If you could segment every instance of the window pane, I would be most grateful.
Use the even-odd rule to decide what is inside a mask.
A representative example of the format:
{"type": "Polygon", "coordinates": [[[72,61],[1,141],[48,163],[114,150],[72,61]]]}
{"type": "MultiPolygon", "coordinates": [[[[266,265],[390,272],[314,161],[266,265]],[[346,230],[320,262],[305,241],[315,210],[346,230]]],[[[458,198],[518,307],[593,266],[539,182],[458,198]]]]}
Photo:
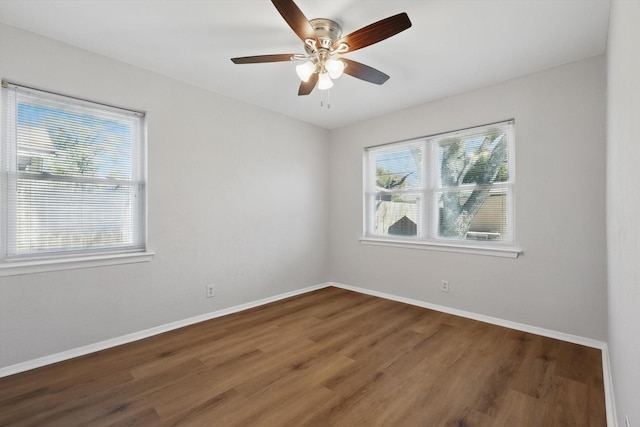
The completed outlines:
{"type": "Polygon", "coordinates": [[[507,218],[508,195],[506,189],[475,189],[477,190],[447,191],[437,193],[438,207],[438,237],[445,238],[477,240],[509,240],[507,218]]]}
{"type": "Polygon", "coordinates": [[[375,176],[376,180],[375,185],[377,191],[383,190],[412,190],[421,188],[422,184],[422,147],[418,146],[414,146],[392,151],[388,151],[376,153],[375,158],[375,176]]]}
{"type": "Polygon", "coordinates": [[[478,132],[444,138],[438,141],[438,157],[440,169],[440,186],[449,187],[470,184],[489,185],[489,184],[508,181],[508,133],[505,128],[497,127],[478,132]]]}
{"type": "Polygon", "coordinates": [[[513,121],[497,123],[459,130],[413,140],[366,148],[364,162],[365,236],[387,236],[395,239],[427,244],[447,241],[454,246],[464,242],[464,246],[492,246],[492,242],[513,243],[514,231],[513,204],[515,184],[514,164],[513,121]]]}
{"type": "Polygon", "coordinates": [[[35,99],[31,97],[21,97],[18,105],[17,130],[18,170],[33,173],[40,173],[67,176],[128,179],[132,179],[132,142],[134,138],[132,124],[127,116],[115,117],[107,112],[91,110],[83,107],[66,105],[50,100],[35,99]]]}
{"type": "Polygon", "coordinates": [[[375,214],[374,233],[379,235],[404,236],[418,236],[420,229],[420,219],[421,215],[420,198],[419,194],[393,194],[377,193],[374,200],[375,214]]]}
{"type": "Polygon", "coordinates": [[[131,218],[133,189],[127,186],[117,185],[86,184],[70,182],[54,182],[43,180],[19,179],[17,190],[17,254],[57,250],[74,250],[86,248],[108,248],[131,245],[133,241],[133,225],[131,218]]]}
{"type": "Polygon", "coordinates": [[[145,249],[146,225],[144,114],[14,85],[3,87],[6,103],[3,171],[7,177],[3,205],[7,231],[1,236],[6,259],[33,256],[104,252],[141,251],[145,249]]]}

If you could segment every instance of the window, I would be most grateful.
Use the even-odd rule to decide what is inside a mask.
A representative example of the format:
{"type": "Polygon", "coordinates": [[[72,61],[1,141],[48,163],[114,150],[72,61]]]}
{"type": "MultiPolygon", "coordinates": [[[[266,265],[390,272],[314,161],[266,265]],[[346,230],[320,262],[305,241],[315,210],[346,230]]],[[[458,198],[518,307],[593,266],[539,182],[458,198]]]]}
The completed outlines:
{"type": "Polygon", "coordinates": [[[399,242],[427,245],[492,248],[501,250],[514,244],[514,188],[515,184],[513,122],[509,121],[402,142],[373,147],[365,149],[364,205],[365,223],[364,241],[399,242]]]}
{"type": "Polygon", "coordinates": [[[0,153],[2,193],[0,217],[2,221],[1,236],[1,259],[3,266],[24,261],[75,259],[90,256],[94,258],[144,252],[146,248],[146,174],[144,114],[77,99],[3,82],[3,145],[0,153]]]}

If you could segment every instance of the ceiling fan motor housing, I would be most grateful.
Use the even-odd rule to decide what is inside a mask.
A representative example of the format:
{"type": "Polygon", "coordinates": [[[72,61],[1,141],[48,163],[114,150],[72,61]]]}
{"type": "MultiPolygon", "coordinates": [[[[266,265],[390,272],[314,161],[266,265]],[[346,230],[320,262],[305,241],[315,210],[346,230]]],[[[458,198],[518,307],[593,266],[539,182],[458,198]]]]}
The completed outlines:
{"type": "MultiPolygon", "coordinates": [[[[315,32],[319,42],[320,42],[320,48],[329,49],[335,42],[341,38],[342,34],[342,30],[339,24],[333,20],[322,18],[317,18],[309,21],[315,32]]],[[[314,53],[313,52],[312,48],[305,43],[305,48],[308,54],[314,53]]]]}

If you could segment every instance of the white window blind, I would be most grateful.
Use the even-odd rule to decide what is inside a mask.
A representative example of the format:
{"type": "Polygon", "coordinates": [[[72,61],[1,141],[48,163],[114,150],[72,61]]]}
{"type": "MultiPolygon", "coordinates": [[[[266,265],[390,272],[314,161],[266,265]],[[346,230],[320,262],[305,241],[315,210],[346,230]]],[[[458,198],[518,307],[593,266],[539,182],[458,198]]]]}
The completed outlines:
{"type": "Polygon", "coordinates": [[[2,252],[4,260],[27,258],[71,256],[101,253],[145,251],[146,242],[146,174],[144,114],[50,93],[3,82],[4,129],[2,159],[2,252]]]}
{"type": "Polygon", "coordinates": [[[365,238],[373,238],[412,242],[463,242],[467,245],[514,244],[514,197],[515,180],[513,122],[507,121],[408,141],[367,148],[365,152],[365,238]]]}

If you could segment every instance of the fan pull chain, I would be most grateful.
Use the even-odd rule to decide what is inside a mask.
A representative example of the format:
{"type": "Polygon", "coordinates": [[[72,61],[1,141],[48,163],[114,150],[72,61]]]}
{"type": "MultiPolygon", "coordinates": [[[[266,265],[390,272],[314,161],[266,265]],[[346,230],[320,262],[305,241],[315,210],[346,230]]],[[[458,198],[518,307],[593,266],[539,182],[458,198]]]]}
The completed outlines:
{"type": "Polygon", "coordinates": [[[320,106],[323,107],[326,105],[326,108],[329,109],[331,108],[330,100],[330,96],[329,89],[325,89],[327,90],[320,90],[321,99],[320,102],[320,106]],[[325,95],[326,92],[326,96],[325,95]],[[325,100],[326,97],[326,101],[325,100]]]}

